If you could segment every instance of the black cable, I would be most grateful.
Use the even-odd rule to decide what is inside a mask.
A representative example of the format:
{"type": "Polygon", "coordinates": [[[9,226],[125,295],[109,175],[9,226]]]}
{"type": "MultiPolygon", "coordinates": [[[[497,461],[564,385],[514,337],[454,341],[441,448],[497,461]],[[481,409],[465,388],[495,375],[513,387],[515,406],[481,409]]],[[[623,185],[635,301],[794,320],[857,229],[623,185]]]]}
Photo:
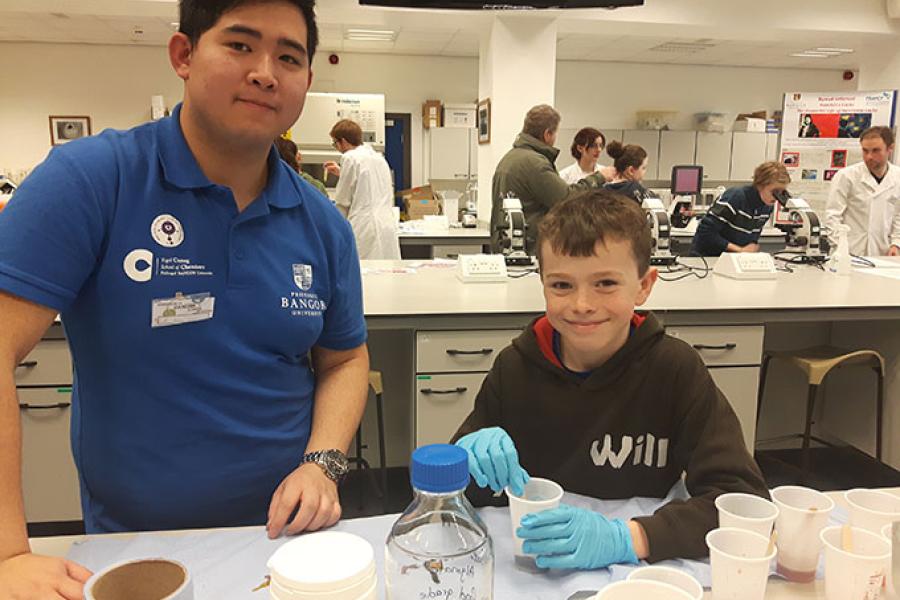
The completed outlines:
{"type": "Polygon", "coordinates": [[[851,254],[851,262],[856,261],[858,266],[869,268],[877,268],[874,262],[865,257],[851,254]]]}
{"type": "Polygon", "coordinates": [[[693,276],[702,279],[707,277],[711,269],[705,257],[700,257],[703,263],[703,267],[696,267],[680,262],[677,257],[675,265],[669,265],[666,271],[660,272],[659,279],[663,281],[672,282],[679,281],[693,276]],[[674,277],[665,277],[664,274],[675,274],[679,274],[674,277]],[[676,266],[679,268],[672,268],[676,266]]]}
{"type": "Polygon", "coordinates": [[[508,277],[515,279],[522,278],[534,273],[538,272],[538,267],[534,267],[530,268],[520,271],[508,271],[508,277]]]}

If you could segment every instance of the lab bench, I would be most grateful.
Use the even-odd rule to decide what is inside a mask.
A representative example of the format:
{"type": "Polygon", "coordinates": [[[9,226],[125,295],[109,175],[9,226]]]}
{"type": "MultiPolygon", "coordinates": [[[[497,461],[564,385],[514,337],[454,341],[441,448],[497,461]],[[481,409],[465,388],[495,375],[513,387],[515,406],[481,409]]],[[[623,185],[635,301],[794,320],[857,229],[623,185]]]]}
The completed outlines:
{"type": "Polygon", "coordinates": [[[401,257],[407,259],[454,258],[460,254],[472,254],[490,251],[490,231],[485,225],[477,228],[451,228],[440,230],[429,230],[401,231],[399,237],[401,257]]]}
{"type": "MultiPolygon", "coordinates": [[[[540,278],[535,274],[501,283],[462,284],[456,277],[453,264],[416,261],[364,261],[363,289],[372,368],[383,372],[388,465],[405,465],[415,445],[448,440],[471,409],[480,385],[498,353],[534,318],[545,312],[540,278]]],[[[752,449],[757,438],[756,400],[762,351],[825,343],[878,349],[887,359],[884,460],[896,468],[900,463],[900,413],[895,405],[900,397],[900,280],[856,271],[844,278],[810,267],[801,267],[770,281],[737,281],[712,275],[673,282],[659,281],[644,309],[654,310],[668,331],[695,347],[738,415],[747,445],[752,449]]],[[[37,362],[36,366],[16,369],[21,404],[59,407],[23,410],[26,513],[29,521],[67,521],[79,514],[77,481],[69,447],[68,422],[71,369],[60,326],[56,323],[24,363],[37,362]]],[[[825,403],[839,412],[822,415],[831,435],[869,450],[874,444],[874,405],[860,380],[853,380],[850,393],[833,394],[829,383],[825,403]],[[832,396],[842,396],[839,403],[831,403],[832,396]]],[[[780,381],[788,376],[772,368],[762,414],[775,413],[774,426],[797,429],[802,422],[806,383],[780,381]]],[[[362,424],[367,458],[377,464],[374,411],[369,405],[362,424]]]]}

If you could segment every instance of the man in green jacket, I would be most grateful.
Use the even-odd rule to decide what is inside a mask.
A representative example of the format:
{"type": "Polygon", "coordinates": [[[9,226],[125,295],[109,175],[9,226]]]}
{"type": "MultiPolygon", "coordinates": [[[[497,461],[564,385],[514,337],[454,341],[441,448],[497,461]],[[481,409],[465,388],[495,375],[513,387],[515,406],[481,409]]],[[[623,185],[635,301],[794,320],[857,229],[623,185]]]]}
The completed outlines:
{"type": "Polygon", "coordinates": [[[554,147],[561,118],[559,112],[549,105],[543,104],[531,108],[526,115],[522,132],[518,135],[513,147],[499,162],[494,173],[492,184],[491,241],[492,252],[501,252],[499,227],[503,225],[503,199],[510,196],[518,198],[521,202],[526,223],[526,247],[529,253],[533,253],[539,224],[551,207],[574,192],[601,187],[606,182],[601,174],[595,173],[570,186],[558,174],[555,163],[560,150],[554,147]]]}

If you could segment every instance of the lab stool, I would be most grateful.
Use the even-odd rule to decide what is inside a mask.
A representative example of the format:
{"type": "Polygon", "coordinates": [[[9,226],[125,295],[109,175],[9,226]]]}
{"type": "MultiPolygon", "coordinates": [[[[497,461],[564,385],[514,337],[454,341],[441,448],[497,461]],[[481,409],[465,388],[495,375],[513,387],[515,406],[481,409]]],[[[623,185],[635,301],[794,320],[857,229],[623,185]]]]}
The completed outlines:
{"type": "Polygon", "coordinates": [[[804,433],[790,436],[803,438],[802,453],[802,475],[805,484],[809,474],[810,439],[830,447],[834,445],[810,434],[814,410],[820,387],[829,373],[837,367],[854,366],[868,366],[874,371],[877,377],[876,420],[876,459],[881,462],[882,454],[883,405],[884,401],[884,358],[874,350],[864,350],[851,351],[830,346],[818,346],[795,351],[779,352],[766,352],[762,364],[757,406],[757,426],[758,426],[769,363],[773,359],[782,359],[802,370],[807,377],[808,385],[808,394],[805,427],[804,433]]]}
{"type": "MultiPolygon", "coordinates": [[[[387,470],[386,460],[383,406],[383,383],[381,371],[369,371],[368,378],[368,384],[374,393],[376,403],[380,469],[380,486],[376,483],[369,463],[363,456],[362,451],[369,446],[362,444],[362,423],[358,428],[355,438],[355,456],[348,457],[348,461],[356,466],[357,470],[363,469],[367,471],[377,495],[382,501],[382,507],[383,513],[387,513],[388,501],[387,470]]],[[[363,504],[362,485],[360,484],[359,503],[361,509],[363,504]]]]}

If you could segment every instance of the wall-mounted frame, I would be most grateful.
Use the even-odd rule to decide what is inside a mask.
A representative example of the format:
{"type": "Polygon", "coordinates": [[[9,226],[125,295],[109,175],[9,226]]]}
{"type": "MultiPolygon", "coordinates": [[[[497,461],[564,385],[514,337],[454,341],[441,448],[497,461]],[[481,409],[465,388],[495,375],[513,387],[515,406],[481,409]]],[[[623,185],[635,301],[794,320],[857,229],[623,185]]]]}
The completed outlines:
{"type": "Polygon", "coordinates": [[[91,120],[89,116],[50,116],[49,119],[51,142],[52,146],[60,146],[73,140],[91,135],[91,120]]]}
{"type": "Polygon", "coordinates": [[[478,144],[484,144],[489,143],[491,139],[491,103],[490,99],[479,100],[477,107],[477,113],[476,117],[478,134],[478,144]]]}

